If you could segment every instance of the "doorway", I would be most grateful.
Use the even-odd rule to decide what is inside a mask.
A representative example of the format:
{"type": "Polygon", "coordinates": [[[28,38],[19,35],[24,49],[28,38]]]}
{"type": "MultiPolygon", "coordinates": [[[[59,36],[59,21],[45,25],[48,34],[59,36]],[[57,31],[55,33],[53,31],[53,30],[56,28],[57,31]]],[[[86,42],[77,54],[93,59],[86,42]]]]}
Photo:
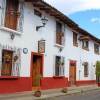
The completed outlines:
{"type": "Polygon", "coordinates": [[[34,53],[32,56],[32,85],[33,89],[41,86],[41,78],[43,74],[42,69],[43,71],[43,55],[42,54],[34,53]]]}
{"type": "Polygon", "coordinates": [[[74,86],[76,83],[76,61],[70,61],[70,65],[69,68],[70,66],[69,71],[69,80],[70,86],[74,86]]]}

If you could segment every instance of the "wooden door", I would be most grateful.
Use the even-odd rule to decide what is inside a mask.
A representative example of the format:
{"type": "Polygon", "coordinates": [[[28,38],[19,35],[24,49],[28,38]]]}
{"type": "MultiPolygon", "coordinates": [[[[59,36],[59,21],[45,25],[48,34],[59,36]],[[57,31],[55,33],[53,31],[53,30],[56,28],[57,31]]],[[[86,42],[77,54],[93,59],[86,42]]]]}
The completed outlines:
{"type": "Polygon", "coordinates": [[[13,55],[13,51],[3,50],[2,53],[2,64],[1,75],[4,76],[11,76],[12,68],[12,61],[13,55]]]}
{"type": "Polygon", "coordinates": [[[41,74],[42,64],[42,56],[35,55],[33,56],[33,60],[32,73],[32,87],[40,87],[40,83],[42,72],[41,74]]]}
{"type": "Polygon", "coordinates": [[[69,79],[69,81],[71,86],[74,85],[75,85],[76,81],[76,66],[70,66],[69,79]]]}

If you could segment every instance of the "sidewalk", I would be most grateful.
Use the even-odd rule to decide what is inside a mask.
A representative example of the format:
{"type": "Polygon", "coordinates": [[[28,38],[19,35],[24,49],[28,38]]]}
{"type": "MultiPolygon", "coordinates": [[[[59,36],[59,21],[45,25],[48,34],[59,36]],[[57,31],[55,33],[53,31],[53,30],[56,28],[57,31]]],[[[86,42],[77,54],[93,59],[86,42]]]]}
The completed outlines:
{"type": "Polygon", "coordinates": [[[100,90],[100,88],[96,85],[88,85],[90,86],[86,86],[74,87],[68,87],[68,92],[66,93],[62,93],[61,90],[63,89],[55,89],[42,91],[42,96],[40,97],[35,97],[33,96],[34,92],[30,91],[32,92],[25,92],[12,94],[7,95],[9,94],[5,95],[0,95],[0,100],[48,100],[48,98],[56,97],[59,96],[70,95],[74,94],[87,92],[95,90],[100,90]]]}

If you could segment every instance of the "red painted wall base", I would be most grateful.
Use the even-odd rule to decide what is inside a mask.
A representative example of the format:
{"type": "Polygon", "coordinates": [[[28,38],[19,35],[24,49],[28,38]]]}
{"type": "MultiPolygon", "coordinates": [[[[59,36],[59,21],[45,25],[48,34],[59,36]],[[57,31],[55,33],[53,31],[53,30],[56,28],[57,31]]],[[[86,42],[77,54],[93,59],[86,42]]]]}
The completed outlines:
{"type": "MultiPolygon", "coordinates": [[[[15,92],[18,92],[31,91],[32,89],[32,78],[30,77],[21,77],[19,78],[0,78],[0,94],[17,93],[15,92]]],[[[44,77],[43,79],[42,77],[41,84],[41,88],[42,90],[51,89],[55,89],[59,88],[68,87],[68,78],[62,77],[44,77]]],[[[95,84],[96,84],[96,81],[94,80],[79,80],[81,81],[76,81],[76,86],[86,85],[95,84]]],[[[100,83],[97,85],[100,86],[100,83]]]]}
{"type": "Polygon", "coordinates": [[[96,80],[78,80],[80,81],[76,81],[76,86],[89,85],[96,84],[96,80]]]}
{"type": "Polygon", "coordinates": [[[42,79],[41,82],[41,88],[42,90],[51,89],[61,88],[69,86],[68,85],[68,78],[62,77],[46,77],[42,79]]]}
{"type": "Polygon", "coordinates": [[[10,79],[11,78],[6,79],[2,79],[4,78],[0,79],[0,94],[14,93],[17,92],[30,91],[32,90],[32,83],[31,78],[27,77],[19,77],[21,78],[16,79],[18,78],[14,79],[16,78],[12,79],[14,78],[10,79]]]}
{"type": "MultiPolygon", "coordinates": [[[[32,78],[28,77],[21,77],[19,78],[0,78],[0,94],[17,93],[15,92],[18,92],[31,91],[32,89],[32,78]]],[[[44,90],[49,89],[53,89],[67,87],[68,85],[68,79],[64,77],[55,77],[57,78],[51,77],[46,77],[42,79],[41,82],[41,89],[44,90]]]]}

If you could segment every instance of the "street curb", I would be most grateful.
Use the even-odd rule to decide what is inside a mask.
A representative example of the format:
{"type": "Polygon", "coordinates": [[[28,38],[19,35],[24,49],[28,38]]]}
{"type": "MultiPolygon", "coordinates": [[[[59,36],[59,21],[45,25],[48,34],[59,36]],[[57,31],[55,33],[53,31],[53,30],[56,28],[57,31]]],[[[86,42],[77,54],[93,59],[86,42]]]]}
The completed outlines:
{"type": "Polygon", "coordinates": [[[45,100],[50,99],[56,97],[70,95],[74,95],[78,94],[87,93],[93,91],[100,91],[100,88],[95,88],[97,89],[90,89],[86,90],[82,89],[73,91],[75,92],[65,93],[61,93],[63,92],[56,94],[54,94],[50,96],[51,95],[48,96],[44,96],[46,95],[39,97],[35,97],[34,100],[45,100]]]}

